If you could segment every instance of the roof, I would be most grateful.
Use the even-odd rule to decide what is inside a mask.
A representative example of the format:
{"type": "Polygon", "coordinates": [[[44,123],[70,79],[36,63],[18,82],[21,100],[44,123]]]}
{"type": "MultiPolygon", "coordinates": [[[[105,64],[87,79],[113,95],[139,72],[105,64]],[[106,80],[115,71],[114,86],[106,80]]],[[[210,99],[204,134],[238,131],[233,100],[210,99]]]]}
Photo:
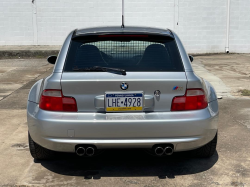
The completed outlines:
{"type": "Polygon", "coordinates": [[[123,28],[116,26],[111,26],[107,27],[99,27],[87,28],[77,29],[75,33],[75,36],[78,36],[88,34],[103,34],[122,33],[128,33],[149,34],[156,34],[172,36],[173,38],[173,36],[172,32],[168,29],[164,29],[149,27],[136,27],[130,26],[123,28]]]}

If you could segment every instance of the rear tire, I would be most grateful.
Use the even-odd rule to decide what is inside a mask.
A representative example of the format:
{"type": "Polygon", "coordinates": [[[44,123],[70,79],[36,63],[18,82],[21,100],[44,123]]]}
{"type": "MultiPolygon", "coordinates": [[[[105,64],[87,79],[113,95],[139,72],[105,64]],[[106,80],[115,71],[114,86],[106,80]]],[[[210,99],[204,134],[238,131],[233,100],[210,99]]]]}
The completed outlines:
{"type": "Polygon", "coordinates": [[[217,144],[217,132],[213,140],[208,143],[205,145],[195,150],[193,150],[193,155],[196,157],[204,158],[208,158],[212,156],[215,153],[217,144]]]}
{"type": "Polygon", "coordinates": [[[31,156],[35,159],[42,159],[40,160],[45,159],[50,159],[54,158],[55,154],[55,152],[47,149],[41,146],[34,142],[30,135],[31,134],[28,134],[29,146],[31,156]]]}

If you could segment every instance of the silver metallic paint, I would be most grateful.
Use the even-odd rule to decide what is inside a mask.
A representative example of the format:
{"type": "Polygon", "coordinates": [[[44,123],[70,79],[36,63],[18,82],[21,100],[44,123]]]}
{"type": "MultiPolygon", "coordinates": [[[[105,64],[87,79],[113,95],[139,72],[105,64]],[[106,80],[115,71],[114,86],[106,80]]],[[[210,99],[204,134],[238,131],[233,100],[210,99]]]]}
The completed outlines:
{"type": "MultiPolygon", "coordinates": [[[[54,112],[41,110],[38,105],[32,102],[28,102],[28,125],[31,136],[37,143],[51,150],[59,151],[74,152],[74,146],[78,144],[92,144],[97,146],[97,148],[119,148],[120,146],[125,148],[141,148],[139,147],[149,148],[158,143],[172,143],[175,145],[178,143],[191,143],[193,146],[187,146],[185,150],[189,149],[193,149],[206,143],[212,139],[215,135],[217,130],[217,114],[212,116],[209,108],[196,111],[174,112],[157,112],[147,113],[143,112],[139,113],[76,113],[54,112]],[[75,129],[75,136],[71,138],[67,136],[68,129],[75,129]],[[195,140],[198,144],[193,144],[195,140]],[[206,134],[210,134],[209,138],[206,134]]],[[[181,151],[184,149],[175,149],[175,151],[181,151]]]]}
{"type": "MultiPolygon", "coordinates": [[[[43,80],[37,81],[31,89],[29,94],[27,106],[27,118],[29,131],[31,136],[35,142],[51,150],[67,152],[74,152],[75,145],[87,143],[96,145],[99,149],[108,148],[149,148],[158,143],[173,143],[175,151],[191,150],[199,147],[207,143],[213,139],[217,131],[218,111],[218,103],[215,91],[211,84],[194,74],[189,58],[178,36],[173,32],[169,30],[147,28],[131,27],[125,32],[138,32],[145,33],[147,32],[168,35],[175,38],[184,66],[185,74],[172,73],[170,77],[157,72],[154,76],[153,80],[149,78],[148,73],[139,73],[128,72],[127,76],[123,76],[105,72],[77,73],[73,74],[62,73],[69,45],[74,31],[71,32],[66,39],[59,54],[52,74],[43,80]],[[137,90],[139,83],[151,81],[160,83],[156,86],[150,84],[152,92],[145,92],[145,112],[129,113],[103,113],[102,103],[104,100],[104,92],[98,92],[95,86],[100,82],[105,84],[110,81],[119,85],[122,81],[133,82],[131,86],[128,90],[137,90]],[[168,93],[164,95],[164,87],[162,84],[166,79],[176,81],[183,79],[187,80],[183,86],[184,90],[187,88],[203,88],[206,92],[209,103],[207,108],[202,110],[179,112],[162,111],[161,109],[166,108],[166,103],[161,103],[161,99],[154,96],[154,91],[159,89],[162,93],[159,98],[166,97],[169,101],[175,96],[168,93]],[[79,101],[77,103],[83,109],[85,105],[92,109],[89,111],[73,113],[65,112],[54,112],[41,110],[38,104],[41,91],[45,89],[61,89],[61,77],[63,77],[62,85],[67,84],[67,89],[62,93],[69,96],[78,97],[79,101]],[[76,93],[83,88],[76,84],[77,81],[86,86],[87,91],[85,96],[81,96],[81,93],[76,93]],[[147,110],[152,111],[157,107],[158,112],[147,112],[146,106],[153,106],[147,110]],[[82,99],[86,102],[79,102],[82,99]]],[[[96,29],[96,28],[76,30],[76,36],[87,34],[103,33],[112,32],[119,32],[120,28],[105,27],[96,29]]],[[[110,84],[105,91],[116,91],[110,84]]],[[[175,95],[184,95],[184,92],[176,92],[175,95]]],[[[167,109],[171,105],[167,103],[167,109]]]]}
{"type": "Polygon", "coordinates": [[[203,79],[206,89],[208,98],[208,102],[216,101],[217,99],[217,95],[214,88],[207,80],[203,79]]]}
{"type": "Polygon", "coordinates": [[[43,84],[43,79],[41,79],[35,83],[32,87],[29,93],[28,97],[28,101],[35,102],[35,103],[39,103],[41,88],[43,84]]]}
{"type": "Polygon", "coordinates": [[[187,54],[185,49],[181,41],[178,36],[175,32],[171,31],[173,33],[177,46],[179,50],[180,54],[183,64],[185,71],[186,72],[193,72],[193,68],[192,68],[190,60],[188,54],[187,54]]]}
{"type": "Polygon", "coordinates": [[[72,36],[74,32],[75,31],[71,31],[67,37],[58,55],[57,60],[55,64],[53,72],[56,73],[61,73],[63,70],[64,64],[67,54],[68,50],[71,40],[72,36]]]}
{"type": "MultiPolygon", "coordinates": [[[[185,93],[187,81],[186,77],[185,72],[129,72],[128,71],[126,76],[122,76],[118,74],[115,74],[107,72],[64,72],[62,75],[61,83],[63,95],[67,96],[71,96],[75,98],[77,102],[79,112],[93,112],[97,111],[97,110],[93,102],[94,102],[96,96],[103,95],[106,91],[111,92],[134,92],[143,91],[145,95],[150,95],[154,97],[154,90],[161,90],[161,95],[154,100],[154,106],[145,106],[147,111],[170,111],[171,107],[172,100],[175,96],[180,95],[184,95],[185,93]],[[129,84],[129,88],[126,90],[121,90],[119,85],[123,82],[127,82],[129,84]],[[175,90],[171,89],[175,86],[183,87],[183,90],[175,90]]],[[[101,111],[100,106],[98,110],[101,111]]]]}
{"type": "Polygon", "coordinates": [[[173,35],[170,30],[166,29],[155,28],[151,27],[143,27],[127,26],[124,28],[119,27],[115,26],[108,26],[106,27],[100,27],[88,28],[78,29],[75,34],[77,36],[93,34],[102,34],[113,33],[111,34],[118,33],[123,33],[142,34],[154,34],[167,35],[171,37],[173,37],[173,35]]]}

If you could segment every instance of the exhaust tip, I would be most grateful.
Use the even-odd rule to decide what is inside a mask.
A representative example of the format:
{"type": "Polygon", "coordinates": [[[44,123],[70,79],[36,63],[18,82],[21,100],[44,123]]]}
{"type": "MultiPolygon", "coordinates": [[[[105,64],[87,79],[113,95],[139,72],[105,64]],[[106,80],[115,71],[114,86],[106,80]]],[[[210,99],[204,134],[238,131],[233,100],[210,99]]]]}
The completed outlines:
{"type": "Polygon", "coordinates": [[[85,153],[85,148],[81,147],[78,147],[76,150],[76,154],[79,156],[83,156],[85,153]]]}
{"type": "Polygon", "coordinates": [[[164,152],[165,152],[166,155],[172,155],[173,153],[173,148],[171,147],[166,147],[164,152]]]}
{"type": "Polygon", "coordinates": [[[164,153],[164,149],[161,147],[156,147],[155,150],[155,154],[158,156],[162,156],[164,153]]]}
{"type": "Polygon", "coordinates": [[[95,149],[92,147],[88,147],[86,150],[86,155],[89,156],[93,156],[95,152],[95,149]]]}

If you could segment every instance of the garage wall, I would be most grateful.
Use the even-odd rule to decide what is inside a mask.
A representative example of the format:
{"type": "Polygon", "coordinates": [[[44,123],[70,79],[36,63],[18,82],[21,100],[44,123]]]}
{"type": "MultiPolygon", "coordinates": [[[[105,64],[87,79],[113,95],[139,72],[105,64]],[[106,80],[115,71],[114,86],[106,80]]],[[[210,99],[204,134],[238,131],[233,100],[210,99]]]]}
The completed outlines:
{"type": "Polygon", "coordinates": [[[187,0],[179,0],[179,14],[178,29],[177,31],[181,38],[187,50],[191,53],[204,53],[225,52],[226,37],[227,15],[227,0],[211,0],[207,1],[187,0]]]}
{"type": "Polygon", "coordinates": [[[36,0],[37,8],[37,22],[38,38],[37,45],[61,45],[63,41],[68,33],[76,28],[91,27],[97,26],[114,25],[120,25],[121,19],[121,13],[122,1],[112,0],[104,0],[106,1],[98,0],[74,0],[76,1],[64,0],[60,1],[56,0],[36,0]]]}
{"type": "Polygon", "coordinates": [[[128,25],[137,26],[149,26],[174,29],[173,28],[174,24],[174,19],[175,1],[173,0],[169,1],[163,0],[151,1],[153,0],[143,0],[139,1],[131,0],[125,0],[125,25],[128,24],[128,25]]]}
{"type": "Polygon", "coordinates": [[[32,11],[32,5],[31,0],[0,0],[0,45],[31,45],[34,43],[33,40],[33,32],[32,11]]]}
{"type": "Polygon", "coordinates": [[[231,0],[230,17],[230,38],[229,42],[230,50],[231,52],[246,53],[250,53],[250,0],[231,0]]]}
{"type": "MultiPolygon", "coordinates": [[[[122,0],[77,0],[73,1],[67,0],[11,0],[0,0],[0,45],[61,45],[66,36],[72,29],[85,27],[121,25],[121,12],[122,0]]],[[[172,29],[178,33],[189,53],[204,53],[225,52],[226,38],[227,6],[228,0],[159,0],[155,1],[149,0],[125,0],[125,25],[149,26],[167,28],[172,29]]],[[[231,0],[230,19],[230,33],[229,48],[230,52],[250,53],[250,0],[231,0]]]]}

